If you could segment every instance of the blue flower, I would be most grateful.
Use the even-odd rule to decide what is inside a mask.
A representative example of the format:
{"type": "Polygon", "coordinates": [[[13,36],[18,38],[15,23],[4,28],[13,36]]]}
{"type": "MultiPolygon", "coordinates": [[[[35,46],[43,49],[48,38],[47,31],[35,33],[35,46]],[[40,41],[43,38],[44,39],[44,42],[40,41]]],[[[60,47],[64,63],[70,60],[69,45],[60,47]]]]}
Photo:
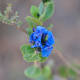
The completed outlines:
{"type": "Polygon", "coordinates": [[[50,55],[53,48],[53,46],[51,45],[55,44],[54,38],[52,32],[47,30],[47,29],[41,26],[37,26],[36,30],[35,28],[33,28],[33,32],[30,36],[30,40],[29,40],[32,44],[33,42],[33,46],[30,47],[34,48],[40,52],[42,52],[42,57],[48,57],[50,55]],[[47,36],[48,36],[48,37],[47,38],[47,36]]]}
{"type": "Polygon", "coordinates": [[[37,26],[36,31],[36,32],[47,35],[48,31],[46,28],[39,26],[37,26]]]}
{"type": "Polygon", "coordinates": [[[41,37],[39,36],[35,41],[33,46],[30,47],[34,48],[37,47],[41,47],[42,49],[41,37]]]}
{"type": "Polygon", "coordinates": [[[55,44],[54,38],[53,35],[51,31],[48,31],[48,41],[51,45],[54,44],[55,44]]]}
{"type": "Polygon", "coordinates": [[[44,57],[48,57],[50,55],[53,48],[53,46],[52,45],[48,46],[46,44],[42,49],[42,56],[44,57]]]}

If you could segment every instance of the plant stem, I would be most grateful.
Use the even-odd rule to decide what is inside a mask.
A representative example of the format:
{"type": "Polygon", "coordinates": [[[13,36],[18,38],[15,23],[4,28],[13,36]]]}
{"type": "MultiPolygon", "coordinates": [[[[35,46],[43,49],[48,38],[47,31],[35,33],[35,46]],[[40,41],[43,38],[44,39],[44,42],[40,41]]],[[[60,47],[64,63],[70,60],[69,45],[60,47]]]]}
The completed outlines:
{"type": "Polygon", "coordinates": [[[11,25],[24,32],[27,34],[27,31],[24,30],[17,26],[13,24],[9,24],[11,25]]]}
{"type": "Polygon", "coordinates": [[[34,61],[34,64],[37,68],[38,64],[37,66],[37,61],[34,61]]]}

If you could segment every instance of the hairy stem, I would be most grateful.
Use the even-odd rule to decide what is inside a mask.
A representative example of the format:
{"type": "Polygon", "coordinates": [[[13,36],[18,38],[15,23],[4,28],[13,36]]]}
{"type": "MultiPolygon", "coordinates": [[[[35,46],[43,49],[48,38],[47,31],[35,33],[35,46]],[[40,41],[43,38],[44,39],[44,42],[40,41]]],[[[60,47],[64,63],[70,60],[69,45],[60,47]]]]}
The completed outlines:
{"type": "Polygon", "coordinates": [[[9,24],[11,25],[24,32],[27,34],[27,31],[24,30],[17,26],[13,24],[9,24]]]}

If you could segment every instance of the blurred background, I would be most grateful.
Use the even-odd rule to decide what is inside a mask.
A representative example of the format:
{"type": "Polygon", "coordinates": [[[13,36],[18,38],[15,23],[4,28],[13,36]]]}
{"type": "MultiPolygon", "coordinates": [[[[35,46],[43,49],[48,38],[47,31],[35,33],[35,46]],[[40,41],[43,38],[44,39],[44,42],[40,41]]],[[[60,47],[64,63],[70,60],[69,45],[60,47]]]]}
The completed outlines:
{"type": "MultiPolygon", "coordinates": [[[[57,40],[58,43],[55,43],[60,47],[58,47],[61,52],[68,61],[73,62],[79,65],[80,65],[80,0],[53,0],[55,1],[54,8],[54,13],[52,17],[48,20],[46,22],[45,21],[43,26],[47,27],[51,22],[53,25],[52,31],[54,36],[57,40]]],[[[20,46],[24,44],[30,44],[28,35],[12,26],[6,25],[1,22],[0,23],[0,80],[32,80],[28,78],[24,75],[24,72],[23,72],[25,68],[29,67],[32,63],[29,63],[24,60],[22,54],[20,50],[20,46]]],[[[2,13],[7,6],[7,3],[12,3],[12,9],[14,13],[17,11],[18,11],[18,15],[21,17],[17,18],[22,21],[22,27],[27,28],[28,28],[28,24],[25,19],[26,16],[31,15],[30,13],[30,9],[31,5],[35,5],[38,6],[41,1],[42,0],[0,0],[0,9],[2,13]]],[[[62,62],[57,55],[52,53],[48,59],[54,58],[55,64],[53,69],[57,70],[55,68],[55,66],[57,67],[62,64],[63,64],[63,60],[62,62]]],[[[45,63],[46,65],[47,61],[43,63],[44,65],[45,63]]],[[[54,75],[56,75],[56,72],[54,72],[54,75]]],[[[55,80],[59,80],[61,79],[57,79],[55,80]]]]}

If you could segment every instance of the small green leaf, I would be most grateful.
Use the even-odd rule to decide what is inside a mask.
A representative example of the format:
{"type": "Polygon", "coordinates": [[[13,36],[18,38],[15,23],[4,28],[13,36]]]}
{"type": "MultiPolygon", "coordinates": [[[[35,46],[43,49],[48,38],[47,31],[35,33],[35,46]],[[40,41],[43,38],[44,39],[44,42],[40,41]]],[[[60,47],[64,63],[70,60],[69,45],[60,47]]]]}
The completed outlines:
{"type": "Polygon", "coordinates": [[[36,28],[36,26],[37,26],[35,22],[32,21],[26,17],[26,19],[28,23],[30,28],[36,28]]]}
{"type": "Polygon", "coordinates": [[[37,14],[39,13],[39,9],[35,6],[31,6],[30,13],[31,11],[31,15],[37,18],[38,18],[37,14]]]}
{"type": "Polygon", "coordinates": [[[42,2],[41,2],[38,8],[39,10],[40,17],[42,15],[44,8],[44,6],[42,2]]]}
{"type": "Polygon", "coordinates": [[[76,77],[77,75],[76,71],[75,73],[71,68],[68,68],[68,75],[72,77],[76,77]]]}
{"type": "Polygon", "coordinates": [[[33,54],[34,54],[35,50],[34,48],[30,48],[32,47],[26,44],[24,46],[23,44],[20,48],[23,55],[28,54],[26,53],[33,54]]]}
{"type": "Polygon", "coordinates": [[[39,57],[39,54],[26,54],[22,57],[28,62],[31,62],[38,61],[42,58],[39,57]]]}
{"type": "Polygon", "coordinates": [[[38,76],[35,80],[47,80],[47,78],[42,75],[38,76]]]}
{"type": "Polygon", "coordinates": [[[45,3],[43,4],[46,5],[56,2],[54,1],[50,1],[45,3]]]}
{"type": "Polygon", "coordinates": [[[67,77],[68,75],[68,69],[67,71],[66,66],[60,66],[59,69],[59,74],[63,77],[67,77]]]}
{"type": "Polygon", "coordinates": [[[32,28],[27,28],[27,31],[29,36],[33,33],[32,28]]]}
{"type": "Polygon", "coordinates": [[[54,6],[53,8],[54,4],[55,3],[51,3],[48,5],[47,6],[45,10],[45,14],[42,21],[44,21],[48,19],[52,16],[54,11],[54,6]]]}
{"type": "Polygon", "coordinates": [[[51,70],[50,66],[46,66],[48,65],[44,66],[43,71],[43,75],[47,78],[51,76],[51,70]]]}
{"type": "Polygon", "coordinates": [[[49,29],[53,27],[53,24],[51,24],[45,29],[49,29]]]}
{"type": "Polygon", "coordinates": [[[34,22],[38,25],[43,25],[42,22],[39,21],[39,20],[29,16],[27,18],[34,22]]]}
{"type": "Polygon", "coordinates": [[[38,61],[43,62],[48,58],[46,57],[42,57],[41,53],[39,53],[39,57],[42,58],[38,61]]]}
{"type": "Polygon", "coordinates": [[[32,78],[34,78],[41,75],[42,71],[41,73],[41,69],[35,66],[32,66],[30,67],[24,71],[24,73],[27,77],[32,78]]]}

